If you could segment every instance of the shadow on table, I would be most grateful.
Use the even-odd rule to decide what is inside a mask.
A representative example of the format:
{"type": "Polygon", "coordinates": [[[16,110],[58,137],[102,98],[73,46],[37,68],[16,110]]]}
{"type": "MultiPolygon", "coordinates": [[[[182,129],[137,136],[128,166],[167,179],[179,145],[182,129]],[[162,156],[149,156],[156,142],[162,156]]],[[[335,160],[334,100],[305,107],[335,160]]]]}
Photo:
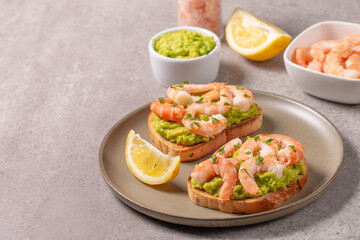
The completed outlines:
{"type": "Polygon", "coordinates": [[[244,73],[250,70],[248,68],[254,69],[251,71],[256,71],[256,69],[266,69],[266,71],[275,72],[281,71],[285,71],[282,55],[266,61],[259,62],[250,60],[240,55],[239,55],[234,58],[222,58],[221,60],[219,72],[218,76],[215,81],[220,82],[228,82],[231,84],[243,84],[244,73]]]}
{"type": "Polygon", "coordinates": [[[136,214],[140,215],[143,219],[151,224],[158,225],[155,227],[166,229],[170,229],[183,235],[194,237],[211,238],[218,238],[228,236],[233,233],[242,236],[246,236],[246,239],[257,238],[260,236],[273,237],[279,237],[291,234],[290,232],[301,232],[313,225],[333,216],[351,199],[360,181],[360,175],[357,173],[360,168],[360,156],[358,156],[351,143],[348,139],[344,139],[345,157],[343,165],[339,175],[332,187],[322,196],[309,205],[291,214],[278,219],[267,222],[244,226],[221,228],[212,227],[208,228],[193,227],[173,224],[161,221],[147,216],[132,210],[136,214]]]}

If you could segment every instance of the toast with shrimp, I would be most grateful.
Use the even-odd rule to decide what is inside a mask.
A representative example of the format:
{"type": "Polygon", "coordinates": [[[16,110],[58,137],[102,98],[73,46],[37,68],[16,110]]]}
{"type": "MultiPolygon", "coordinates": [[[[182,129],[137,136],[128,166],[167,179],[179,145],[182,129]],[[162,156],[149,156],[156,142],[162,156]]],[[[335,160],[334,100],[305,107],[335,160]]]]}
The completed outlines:
{"type": "Polygon", "coordinates": [[[226,83],[212,83],[208,84],[186,84],[174,85],[168,89],[168,97],[155,100],[150,106],[151,112],[148,118],[148,128],[150,137],[153,145],[163,152],[172,156],[180,155],[181,162],[193,161],[209,154],[231,139],[248,135],[256,131],[261,127],[263,114],[260,106],[253,101],[253,94],[249,90],[236,85],[226,85],[226,83]]]}
{"type": "Polygon", "coordinates": [[[230,213],[242,213],[249,214],[262,212],[274,209],[278,207],[285,201],[305,187],[307,181],[308,171],[308,165],[304,156],[304,149],[301,143],[290,137],[277,134],[261,134],[249,139],[243,145],[239,138],[235,138],[221,147],[208,159],[195,166],[187,182],[188,195],[192,202],[200,206],[230,213]]]}

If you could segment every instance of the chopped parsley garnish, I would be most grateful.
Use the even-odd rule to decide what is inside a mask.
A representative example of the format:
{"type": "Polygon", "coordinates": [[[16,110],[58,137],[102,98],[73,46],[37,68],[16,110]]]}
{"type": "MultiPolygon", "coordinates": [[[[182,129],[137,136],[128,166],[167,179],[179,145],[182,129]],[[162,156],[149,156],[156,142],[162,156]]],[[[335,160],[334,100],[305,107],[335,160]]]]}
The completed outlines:
{"type": "Polygon", "coordinates": [[[178,86],[178,87],[182,88],[184,86],[181,84],[176,86],[178,86]]]}
{"type": "Polygon", "coordinates": [[[195,102],[197,103],[201,103],[203,101],[204,97],[202,97],[204,96],[200,97],[200,99],[195,102]]]}
{"type": "Polygon", "coordinates": [[[188,104],[191,105],[193,102],[193,100],[191,99],[188,104]]]}
{"type": "Polygon", "coordinates": [[[240,171],[244,171],[249,175],[250,175],[246,169],[245,168],[241,168],[243,169],[240,169],[240,171]]]}
{"type": "Polygon", "coordinates": [[[196,118],[189,113],[189,115],[188,113],[185,117],[185,119],[196,120],[196,118]]]}
{"type": "Polygon", "coordinates": [[[232,106],[227,102],[226,103],[225,101],[224,106],[232,106]]]}
{"type": "Polygon", "coordinates": [[[224,155],[222,154],[226,151],[224,151],[225,146],[221,148],[218,150],[218,151],[220,155],[224,155]]]}
{"type": "Polygon", "coordinates": [[[250,98],[250,96],[249,95],[245,93],[246,94],[242,95],[248,98],[250,98]]]}
{"type": "Polygon", "coordinates": [[[160,103],[163,104],[165,103],[165,101],[162,97],[160,98],[159,99],[160,103]]]}
{"type": "Polygon", "coordinates": [[[255,136],[254,139],[256,141],[257,141],[261,138],[259,136],[255,136]]]}
{"type": "Polygon", "coordinates": [[[265,141],[263,141],[265,144],[270,145],[270,143],[275,139],[270,138],[265,141]]]}
{"type": "Polygon", "coordinates": [[[190,126],[192,129],[194,124],[199,127],[199,122],[192,122],[190,125],[190,126]]]}
{"type": "Polygon", "coordinates": [[[174,107],[178,106],[177,105],[177,103],[175,102],[171,105],[174,107]]]}
{"type": "Polygon", "coordinates": [[[240,148],[241,144],[240,146],[240,143],[236,143],[238,144],[234,145],[235,148],[240,148]]]}
{"type": "Polygon", "coordinates": [[[214,154],[211,158],[212,163],[217,163],[218,161],[217,162],[217,158],[214,154]]]}
{"type": "Polygon", "coordinates": [[[217,118],[211,117],[212,123],[215,124],[215,121],[219,122],[219,120],[217,118]]]}
{"type": "Polygon", "coordinates": [[[249,151],[245,152],[246,155],[250,155],[251,153],[251,151],[249,151]]]}
{"type": "Polygon", "coordinates": [[[249,136],[247,136],[247,140],[253,139],[249,136]]]}
{"type": "Polygon", "coordinates": [[[227,96],[226,94],[220,94],[220,96],[224,97],[228,97],[227,96]]]}
{"type": "Polygon", "coordinates": [[[261,163],[262,165],[263,163],[264,158],[260,156],[259,156],[254,159],[256,159],[256,163],[257,165],[261,163]]]}
{"type": "Polygon", "coordinates": [[[239,85],[236,85],[236,86],[238,90],[243,90],[244,88],[239,85]]]}
{"type": "Polygon", "coordinates": [[[290,149],[291,147],[293,151],[296,152],[296,150],[294,146],[295,145],[289,145],[290,149]]]}
{"type": "Polygon", "coordinates": [[[190,83],[187,81],[182,82],[185,84],[186,84],[190,83]]]}

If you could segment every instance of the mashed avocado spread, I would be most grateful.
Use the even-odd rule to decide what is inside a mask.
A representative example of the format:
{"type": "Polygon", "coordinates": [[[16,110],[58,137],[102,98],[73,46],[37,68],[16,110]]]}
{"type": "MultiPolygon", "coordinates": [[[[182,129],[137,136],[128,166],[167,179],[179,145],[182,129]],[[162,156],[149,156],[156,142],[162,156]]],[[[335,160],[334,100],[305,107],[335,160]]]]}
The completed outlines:
{"type": "Polygon", "coordinates": [[[162,55],[166,57],[181,59],[185,59],[194,58],[205,55],[212,51],[216,45],[213,37],[205,36],[200,33],[184,30],[179,30],[181,31],[164,34],[159,37],[159,39],[155,40],[154,47],[155,51],[162,55]]]}
{"type": "MultiPolygon", "coordinates": [[[[156,114],[152,113],[153,121],[154,122],[153,126],[156,131],[162,136],[168,140],[175,143],[183,145],[194,145],[198,143],[209,141],[212,138],[208,138],[197,135],[189,131],[182,123],[172,122],[159,117],[156,114]]],[[[231,108],[224,116],[228,120],[227,127],[229,127],[233,124],[239,123],[239,122],[251,117],[259,115],[259,113],[255,104],[253,104],[247,112],[240,111],[235,107],[231,108]]],[[[196,115],[196,119],[208,121],[210,116],[202,115],[196,115]]]]}
{"type": "MultiPolygon", "coordinates": [[[[259,188],[259,195],[255,196],[251,195],[243,188],[241,184],[236,185],[234,189],[234,194],[229,198],[233,200],[238,200],[251,197],[259,197],[265,195],[270,192],[273,192],[286,186],[290,183],[294,181],[301,175],[305,174],[306,169],[303,160],[302,160],[296,164],[286,167],[281,178],[279,178],[273,173],[269,172],[261,173],[257,173],[255,176],[255,180],[259,188]]],[[[203,184],[199,184],[191,177],[191,181],[193,188],[196,188],[204,190],[214,196],[218,198],[220,189],[223,183],[221,177],[214,177],[213,179],[203,184]]]]}

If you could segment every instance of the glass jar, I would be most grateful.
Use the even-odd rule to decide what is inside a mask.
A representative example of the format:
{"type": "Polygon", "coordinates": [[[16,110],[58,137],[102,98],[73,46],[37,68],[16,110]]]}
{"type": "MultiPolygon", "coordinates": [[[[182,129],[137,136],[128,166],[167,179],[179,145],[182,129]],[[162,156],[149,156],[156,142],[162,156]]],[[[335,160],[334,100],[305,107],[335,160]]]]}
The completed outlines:
{"type": "Polygon", "coordinates": [[[221,0],[178,0],[178,20],[179,26],[190,26],[201,27],[209,30],[213,32],[219,36],[219,39],[222,35],[221,10],[221,0]]]}

